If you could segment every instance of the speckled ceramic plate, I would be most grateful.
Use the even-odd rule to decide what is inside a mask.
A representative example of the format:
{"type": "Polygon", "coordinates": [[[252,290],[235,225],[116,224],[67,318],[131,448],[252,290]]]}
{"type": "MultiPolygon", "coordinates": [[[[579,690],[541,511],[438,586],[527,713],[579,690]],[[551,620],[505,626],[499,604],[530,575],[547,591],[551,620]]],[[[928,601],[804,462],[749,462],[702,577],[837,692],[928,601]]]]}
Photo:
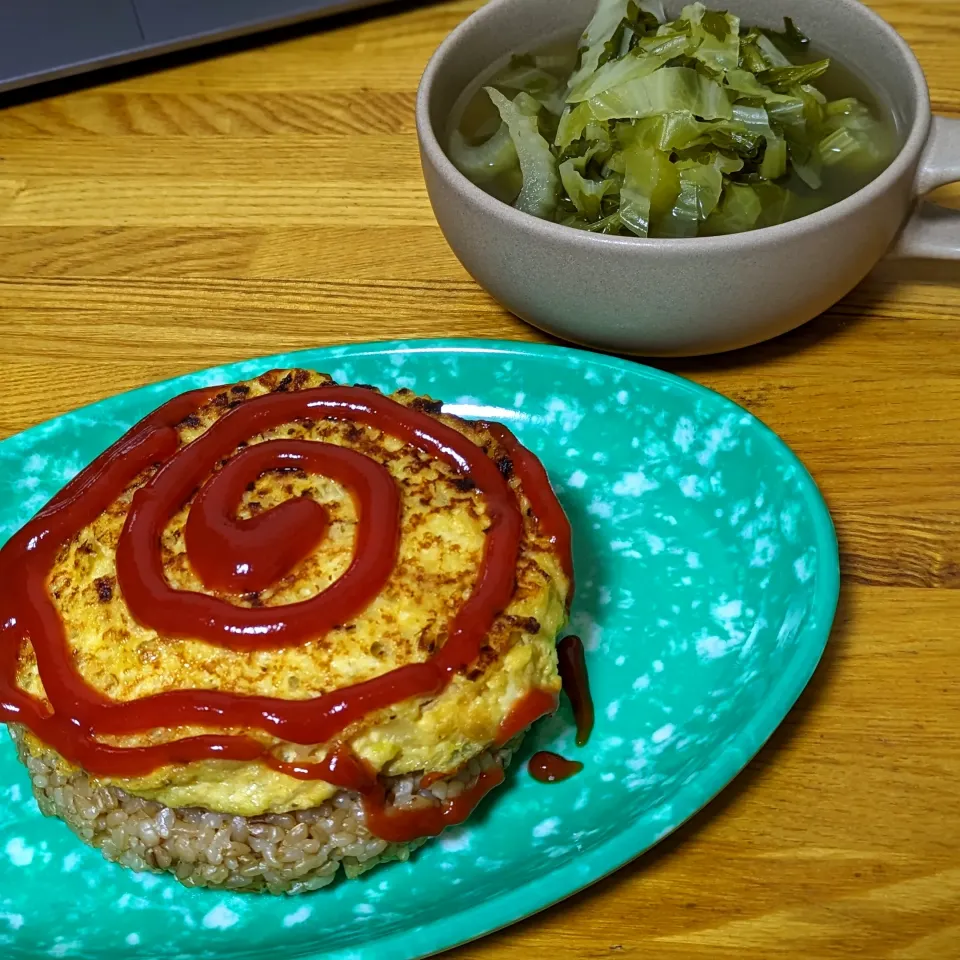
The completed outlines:
{"type": "Polygon", "coordinates": [[[167,877],[137,875],[110,864],[71,836],[64,825],[40,816],[9,741],[0,742],[0,954],[11,960],[40,957],[189,960],[240,957],[328,960],[403,960],[436,952],[508,924],[573,893],[646,850],[708,802],[751,758],[787,713],[812,674],[828,636],[838,594],[837,546],[830,518],[813,481],[790,451],[760,422],[729,401],[691,383],[636,364],[564,348],[483,341],[422,341],[324,349],[240,363],[137,390],[47,423],[0,443],[0,539],[27,520],[71,475],[151,408],[184,389],[251,377],[271,367],[300,365],[328,372],[341,381],[374,383],[388,392],[404,386],[445,399],[456,414],[503,419],[541,456],[573,523],[578,591],[571,625],[586,641],[599,722],[587,748],[575,748],[567,710],[537,726],[524,751],[548,747],[585,762],[584,772],[561,785],[540,786],[518,762],[504,786],[464,828],[449,831],[411,860],[301,898],[258,897],[186,890],[167,877]]]}

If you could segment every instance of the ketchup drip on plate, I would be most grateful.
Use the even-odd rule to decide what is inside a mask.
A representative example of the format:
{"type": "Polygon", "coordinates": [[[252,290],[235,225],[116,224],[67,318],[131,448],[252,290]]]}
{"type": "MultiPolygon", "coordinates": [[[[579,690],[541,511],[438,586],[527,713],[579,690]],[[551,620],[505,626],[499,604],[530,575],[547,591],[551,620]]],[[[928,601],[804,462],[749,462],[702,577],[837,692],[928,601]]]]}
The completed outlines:
{"type": "Polygon", "coordinates": [[[563,781],[580,772],[583,768],[583,764],[579,762],[570,760],[550,751],[542,751],[534,754],[528,762],[528,769],[533,779],[543,783],[551,783],[563,781]]]}
{"type": "Polygon", "coordinates": [[[594,727],[594,709],[585,660],[585,651],[581,640],[578,636],[570,635],[561,640],[558,646],[559,670],[564,691],[570,700],[577,729],[576,742],[578,746],[585,746],[594,727]]]}
{"type": "MultiPolygon", "coordinates": [[[[594,709],[590,691],[583,644],[578,636],[572,635],[564,638],[558,645],[558,659],[563,688],[571,703],[577,728],[576,742],[578,746],[585,746],[594,727],[594,709]]],[[[533,778],[544,783],[558,782],[569,778],[584,769],[582,763],[570,760],[552,752],[542,751],[533,755],[528,763],[528,771],[533,778]]]]}
{"type": "MultiPolygon", "coordinates": [[[[368,713],[412,697],[435,695],[476,658],[492,622],[511,600],[523,522],[517,496],[498,466],[473,441],[428,415],[363,388],[330,385],[291,393],[276,392],[246,401],[226,413],[193,442],[181,445],[176,426],[225,388],[198,390],[176,397],[145,418],[76,477],[0,550],[0,720],[25,725],[43,742],[95,776],[138,777],[163,766],[211,759],[262,760],[276,770],[363,792],[370,830],[384,829],[384,839],[426,835],[465,818],[474,804],[502,778],[502,771],[488,771],[455,801],[414,817],[386,812],[376,779],[347,749],[334,748],[320,764],[279,761],[254,737],[212,733],[149,746],[118,747],[98,739],[180,726],[252,728],[295,744],[325,744],[368,713]],[[446,643],[431,660],[401,667],[367,681],[311,699],[297,700],[196,690],[171,691],[132,701],[114,702],[89,686],[71,661],[63,625],[48,592],[47,580],[60,548],[104,511],[144,470],[156,468],[152,478],[135,492],[117,548],[117,580],[132,617],[164,636],[194,638],[237,650],[275,649],[311,641],[363,611],[383,587],[396,562],[400,533],[400,498],[393,479],[382,464],[336,445],[305,441],[271,440],[232,454],[250,437],[294,420],[340,419],[372,426],[415,447],[471,479],[484,499],[489,520],[484,553],[471,595],[451,621],[446,643]],[[199,487],[185,531],[189,560],[208,589],[229,593],[257,590],[283,576],[321,541],[328,523],[322,506],[308,501],[290,502],[248,521],[234,516],[244,487],[267,470],[293,468],[334,478],[351,492],[359,517],[355,554],[346,574],[316,597],[282,607],[242,608],[217,595],[172,589],[164,577],[159,538],[171,518],[199,487]],[[17,654],[25,641],[32,645],[49,706],[17,688],[17,654]],[[210,479],[223,458],[233,456],[226,465],[210,479]]],[[[490,426],[506,449],[543,534],[553,542],[564,570],[571,570],[569,527],[541,465],[504,427],[490,426]]]]}

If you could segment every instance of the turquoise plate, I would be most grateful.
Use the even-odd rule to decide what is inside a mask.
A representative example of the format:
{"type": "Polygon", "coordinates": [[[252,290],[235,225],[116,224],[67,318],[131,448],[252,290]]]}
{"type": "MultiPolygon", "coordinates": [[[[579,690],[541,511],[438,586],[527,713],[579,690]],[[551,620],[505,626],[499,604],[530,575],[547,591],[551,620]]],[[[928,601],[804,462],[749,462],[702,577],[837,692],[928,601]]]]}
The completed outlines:
{"type": "Polygon", "coordinates": [[[239,363],[136,390],[59,418],[0,443],[0,538],[5,539],[81,467],[150,409],[185,389],[249,378],[271,367],[304,366],[331,373],[339,381],[374,383],[385,391],[406,387],[444,399],[453,413],[504,420],[542,458],[573,524],[578,589],[570,627],[585,639],[599,722],[587,748],[575,747],[567,708],[536,727],[524,750],[550,748],[586,763],[583,773],[560,785],[540,786],[518,762],[504,787],[463,827],[449,831],[406,862],[298,899],[189,891],[164,876],[138,875],[107,863],[70,834],[63,824],[40,816],[10,742],[0,743],[0,952],[5,958],[72,957],[108,960],[255,957],[264,960],[404,960],[443,950],[525,917],[579,890],[648,849],[702,807],[738,773],[780,723],[813,673],[827,639],[838,595],[838,549],[828,511],[807,471],[777,437],[744,409],[695,384],[639,365],[570,349],[488,341],[444,340],[321,349],[239,363]]]}

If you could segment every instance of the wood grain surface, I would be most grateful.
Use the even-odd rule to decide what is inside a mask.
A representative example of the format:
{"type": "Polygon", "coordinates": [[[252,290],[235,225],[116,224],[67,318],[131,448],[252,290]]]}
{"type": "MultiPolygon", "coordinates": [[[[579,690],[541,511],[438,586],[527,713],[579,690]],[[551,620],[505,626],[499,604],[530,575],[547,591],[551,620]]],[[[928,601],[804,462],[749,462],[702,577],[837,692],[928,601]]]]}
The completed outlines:
{"type": "MultiPolygon", "coordinates": [[[[706,810],[650,854],[561,906],[451,954],[458,960],[527,960],[532,956],[762,960],[766,958],[960,958],[960,324],[960,268],[920,263],[885,264],[831,313],[772,343],[726,356],[661,364],[744,403],[791,444],[817,478],[833,510],[841,542],[844,584],[837,623],[824,661],[796,709],[749,769],[706,810]]],[[[500,308],[465,274],[435,225],[419,171],[413,112],[416,83],[430,53],[479,0],[459,0],[347,17],[198,55],[0,100],[0,436],[110,394],[205,366],[278,351],[366,339],[452,335],[539,339],[540,335],[500,308]]],[[[909,39],[928,73],[936,110],[960,113],[960,0],[878,0],[873,5],[909,39]]]]}

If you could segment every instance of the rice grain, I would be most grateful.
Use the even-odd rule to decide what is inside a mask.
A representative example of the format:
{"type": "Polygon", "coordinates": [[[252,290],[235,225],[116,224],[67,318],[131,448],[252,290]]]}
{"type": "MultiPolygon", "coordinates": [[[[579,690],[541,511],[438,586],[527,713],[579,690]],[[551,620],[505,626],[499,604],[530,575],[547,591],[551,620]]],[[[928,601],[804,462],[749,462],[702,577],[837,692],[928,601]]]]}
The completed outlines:
{"type": "MultiPolygon", "coordinates": [[[[371,834],[366,828],[361,796],[343,789],[318,807],[289,813],[242,817],[194,808],[174,808],[131,795],[118,788],[101,784],[83,771],[60,773],[53,750],[35,757],[24,746],[22,726],[9,725],[20,757],[30,773],[33,791],[42,813],[63,820],[80,839],[98,849],[106,859],[140,872],[170,873],[186,886],[293,895],[308,892],[332,884],[340,869],[351,879],[382,863],[406,860],[427,838],[391,844],[371,834]]],[[[471,787],[482,772],[500,764],[505,769],[518,743],[487,751],[467,764],[460,773],[421,789],[422,772],[388,780],[387,808],[435,806],[471,787]]]]}

